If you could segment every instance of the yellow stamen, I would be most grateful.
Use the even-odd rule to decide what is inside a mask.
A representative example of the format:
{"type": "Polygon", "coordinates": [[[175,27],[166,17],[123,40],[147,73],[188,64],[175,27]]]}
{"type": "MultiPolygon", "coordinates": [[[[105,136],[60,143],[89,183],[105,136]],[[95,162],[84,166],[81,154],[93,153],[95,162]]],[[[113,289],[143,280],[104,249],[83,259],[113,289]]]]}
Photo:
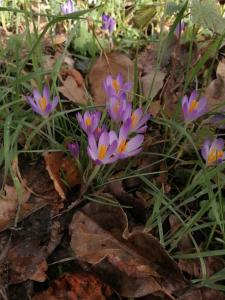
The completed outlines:
{"type": "Polygon", "coordinates": [[[132,125],[133,130],[137,125],[138,123],[138,117],[136,113],[133,113],[131,117],[132,125]]]}
{"type": "Polygon", "coordinates": [[[127,144],[126,140],[122,140],[119,145],[118,147],[118,151],[119,153],[123,153],[126,149],[127,148],[127,144]]]}
{"type": "Polygon", "coordinates": [[[92,122],[91,118],[89,117],[88,116],[85,120],[86,127],[87,126],[91,126],[92,122]]]}
{"type": "Polygon", "coordinates": [[[114,106],[113,109],[114,113],[118,113],[120,108],[120,105],[118,101],[114,106]]]}
{"type": "Polygon", "coordinates": [[[103,145],[100,146],[98,153],[98,158],[99,160],[103,160],[105,158],[107,150],[107,146],[103,144],[103,145]]]}
{"type": "Polygon", "coordinates": [[[207,161],[209,165],[210,164],[211,164],[217,161],[218,159],[223,157],[223,151],[219,150],[221,151],[216,150],[218,149],[212,148],[209,153],[207,161]]]}
{"type": "Polygon", "coordinates": [[[190,105],[188,109],[188,113],[189,111],[190,113],[197,109],[199,104],[198,101],[194,100],[193,100],[190,105]]]}
{"type": "Polygon", "coordinates": [[[118,93],[120,89],[120,85],[118,81],[114,79],[113,81],[112,79],[112,85],[116,92],[118,95],[118,93]]]}
{"type": "Polygon", "coordinates": [[[39,106],[42,112],[45,112],[46,110],[47,105],[47,101],[45,97],[42,97],[42,98],[38,100],[39,106]]]}

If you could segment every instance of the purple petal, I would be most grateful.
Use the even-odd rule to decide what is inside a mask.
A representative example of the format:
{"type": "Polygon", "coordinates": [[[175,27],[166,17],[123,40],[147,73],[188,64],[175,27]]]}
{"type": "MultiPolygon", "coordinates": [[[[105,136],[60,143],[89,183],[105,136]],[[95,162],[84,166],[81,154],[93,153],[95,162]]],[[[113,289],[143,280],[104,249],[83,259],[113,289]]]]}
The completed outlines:
{"type": "Polygon", "coordinates": [[[130,129],[131,127],[131,119],[129,118],[121,127],[119,134],[119,143],[122,140],[126,140],[130,129]]]}
{"type": "Polygon", "coordinates": [[[141,146],[140,148],[137,149],[126,153],[126,157],[129,157],[134,156],[141,152],[143,150],[141,146]]]}
{"type": "Polygon", "coordinates": [[[97,144],[95,138],[93,134],[89,134],[91,135],[88,135],[88,141],[89,147],[92,153],[97,157],[98,155],[98,151],[97,144]]]}
{"type": "Polygon", "coordinates": [[[109,137],[108,132],[103,132],[100,137],[99,140],[98,147],[102,146],[100,145],[104,145],[108,146],[109,144],[109,137]]]}
{"type": "Polygon", "coordinates": [[[130,82],[126,82],[123,86],[123,91],[130,91],[132,87],[132,83],[130,82]]]}
{"type": "Polygon", "coordinates": [[[40,93],[37,89],[34,89],[33,92],[35,102],[38,104],[38,102],[42,97],[40,93]]]}
{"type": "Polygon", "coordinates": [[[46,85],[45,84],[43,91],[43,95],[45,98],[48,104],[49,101],[50,103],[50,91],[48,86],[46,85]]]}
{"type": "Polygon", "coordinates": [[[59,100],[57,96],[56,95],[53,99],[52,104],[52,110],[54,110],[58,104],[59,100]]]}
{"type": "Polygon", "coordinates": [[[189,106],[193,100],[196,100],[197,102],[198,94],[196,90],[193,90],[190,96],[189,101],[189,106]]]}
{"type": "Polygon", "coordinates": [[[115,131],[111,130],[109,133],[109,143],[111,144],[114,142],[112,141],[117,141],[118,137],[117,139],[117,135],[115,131]]]}
{"type": "Polygon", "coordinates": [[[52,110],[52,104],[50,103],[48,103],[44,112],[42,113],[46,116],[48,116],[51,111],[52,113],[53,108],[52,110]]]}
{"type": "Polygon", "coordinates": [[[138,135],[134,137],[127,143],[127,149],[126,151],[128,152],[133,151],[140,147],[144,140],[144,136],[142,135],[138,135]]]}
{"type": "Polygon", "coordinates": [[[118,73],[118,74],[116,78],[117,82],[118,82],[120,87],[123,85],[123,77],[121,73],[118,73]]]}
{"type": "Polygon", "coordinates": [[[114,140],[112,144],[109,146],[106,154],[106,158],[112,157],[111,156],[115,151],[117,147],[117,140],[114,140]]]}
{"type": "Polygon", "coordinates": [[[212,143],[211,147],[209,148],[214,148],[218,151],[222,151],[224,147],[224,140],[221,138],[217,138],[219,139],[215,139],[212,143]]]}
{"type": "Polygon", "coordinates": [[[209,153],[211,142],[208,138],[207,141],[206,139],[201,149],[201,153],[202,157],[206,160],[204,161],[207,161],[209,153]]]}

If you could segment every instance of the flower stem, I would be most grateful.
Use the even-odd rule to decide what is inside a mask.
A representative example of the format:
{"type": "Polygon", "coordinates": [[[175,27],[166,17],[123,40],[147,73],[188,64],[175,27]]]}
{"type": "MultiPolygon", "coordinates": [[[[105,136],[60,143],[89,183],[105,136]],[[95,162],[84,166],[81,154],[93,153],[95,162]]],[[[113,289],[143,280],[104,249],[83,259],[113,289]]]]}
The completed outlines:
{"type": "Polygon", "coordinates": [[[101,166],[100,165],[96,165],[93,170],[91,174],[90,175],[90,176],[87,181],[86,185],[86,189],[88,188],[98,173],[100,169],[101,166]]]}

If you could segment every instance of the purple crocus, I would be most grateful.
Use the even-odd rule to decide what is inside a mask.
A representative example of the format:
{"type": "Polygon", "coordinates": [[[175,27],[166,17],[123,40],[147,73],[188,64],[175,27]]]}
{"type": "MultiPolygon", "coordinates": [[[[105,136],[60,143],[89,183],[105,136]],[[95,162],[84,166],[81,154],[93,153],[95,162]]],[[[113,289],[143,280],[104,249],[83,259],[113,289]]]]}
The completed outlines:
{"type": "Polygon", "coordinates": [[[101,135],[97,144],[94,134],[90,134],[88,137],[88,145],[87,152],[90,158],[95,161],[96,164],[107,164],[115,162],[118,159],[115,155],[115,151],[117,147],[117,140],[116,133],[113,131],[108,132],[104,131],[101,135]]]}
{"type": "Polygon", "coordinates": [[[121,127],[120,129],[116,154],[119,159],[122,159],[128,157],[133,156],[137,154],[142,151],[142,147],[141,146],[144,140],[144,136],[140,134],[137,135],[129,140],[127,140],[131,125],[131,121],[129,118],[121,127]]]}
{"type": "Polygon", "coordinates": [[[71,155],[76,158],[79,154],[79,144],[76,142],[72,143],[69,143],[67,146],[68,150],[69,150],[71,155]]]}
{"type": "Polygon", "coordinates": [[[67,2],[66,2],[62,5],[61,6],[61,12],[66,15],[67,14],[73,13],[75,11],[74,4],[73,0],[67,0],[67,2]]]}
{"type": "Polygon", "coordinates": [[[174,33],[178,40],[179,38],[180,40],[180,37],[185,28],[185,23],[182,21],[180,21],[177,25],[175,29],[174,33]]]}
{"type": "Polygon", "coordinates": [[[216,138],[213,140],[208,140],[210,139],[205,140],[205,141],[201,149],[201,153],[203,157],[207,164],[208,165],[212,165],[214,164],[223,162],[225,159],[225,154],[223,150],[224,146],[224,140],[221,138],[216,139],[216,138]]]}
{"type": "Polygon", "coordinates": [[[110,97],[107,103],[107,109],[109,114],[112,119],[113,120],[117,122],[126,121],[126,119],[130,116],[131,112],[131,104],[124,99],[119,98],[114,96],[110,97]]]}
{"type": "Polygon", "coordinates": [[[108,30],[110,35],[111,35],[115,27],[116,23],[115,19],[109,15],[107,15],[103,13],[102,18],[102,24],[101,29],[106,30],[108,30]]]}
{"type": "Polygon", "coordinates": [[[121,73],[118,73],[118,74],[115,80],[111,75],[108,75],[105,80],[103,85],[105,92],[108,97],[112,97],[112,96],[121,98],[122,99],[126,100],[126,93],[130,91],[133,83],[129,82],[124,83],[123,81],[123,77],[121,73]]]}
{"type": "Polygon", "coordinates": [[[45,85],[43,90],[43,94],[40,93],[37,89],[33,90],[33,97],[29,96],[26,97],[33,111],[39,114],[44,117],[46,117],[54,110],[57,105],[59,101],[57,96],[55,97],[54,97],[52,103],[50,100],[50,93],[49,89],[47,85],[45,85]]]}
{"type": "Polygon", "coordinates": [[[79,123],[79,124],[86,134],[88,135],[95,132],[96,130],[99,126],[99,124],[101,116],[101,112],[96,111],[92,112],[86,111],[83,116],[79,113],[78,112],[76,116],[79,123]]]}
{"type": "Polygon", "coordinates": [[[147,122],[150,118],[150,114],[144,114],[143,110],[141,108],[137,108],[132,114],[130,118],[131,118],[131,126],[130,131],[133,132],[141,133],[145,133],[147,129],[147,125],[146,124],[147,122]]]}
{"type": "Polygon", "coordinates": [[[197,100],[198,96],[197,91],[193,90],[189,98],[188,97],[187,95],[184,96],[182,100],[182,106],[183,116],[185,121],[188,122],[195,120],[200,117],[207,112],[207,101],[205,97],[201,97],[199,101],[197,100]]]}

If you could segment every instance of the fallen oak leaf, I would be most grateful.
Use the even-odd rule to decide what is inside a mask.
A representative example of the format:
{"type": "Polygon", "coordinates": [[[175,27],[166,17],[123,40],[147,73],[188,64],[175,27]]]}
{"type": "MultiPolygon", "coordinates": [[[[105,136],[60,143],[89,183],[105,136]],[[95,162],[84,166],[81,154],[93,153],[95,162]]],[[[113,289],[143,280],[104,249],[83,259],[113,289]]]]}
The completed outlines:
{"type": "Polygon", "coordinates": [[[110,283],[123,297],[140,297],[160,291],[167,295],[173,300],[172,292],[184,288],[186,285],[186,281],[175,263],[169,256],[157,240],[150,234],[145,232],[137,231],[130,233],[128,231],[128,225],[126,216],[122,209],[118,207],[113,207],[89,203],[82,209],[76,212],[70,225],[71,241],[71,246],[75,253],[77,258],[93,265],[94,268],[106,278],[108,274],[111,281],[110,283]]]}
{"type": "Polygon", "coordinates": [[[46,165],[46,168],[48,172],[50,177],[53,181],[55,189],[63,200],[66,199],[66,192],[67,188],[61,178],[61,172],[64,174],[66,182],[71,186],[69,187],[73,187],[80,184],[80,175],[77,167],[75,162],[72,158],[68,157],[62,152],[54,152],[52,153],[46,152],[43,154],[46,165]]]}
{"type": "Polygon", "coordinates": [[[80,72],[74,69],[70,68],[66,68],[62,69],[59,77],[62,84],[58,89],[60,93],[71,101],[75,103],[83,104],[83,105],[87,104],[87,99],[84,86],[85,87],[83,78],[80,72]],[[65,80],[61,77],[66,77],[65,80]]]}
{"type": "Polygon", "coordinates": [[[33,297],[32,300],[44,300],[42,299],[51,300],[66,300],[64,299],[73,300],[83,299],[88,300],[107,300],[114,296],[113,299],[119,299],[119,297],[114,298],[115,296],[112,289],[95,276],[91,274],[87,273],[72,273],[74,274],[65,273],[65,274],[53,282],[48,290],[38,294],[33,297]]]}
{"type": "Polygon", "coordinates": [[[225,300],[225,296],[222,292],[215,290],[207,288],[201,288],[197,289],[194,288],[187,291],[187,292],[178,298],[178,300],[215,300],[225,300]]]}

